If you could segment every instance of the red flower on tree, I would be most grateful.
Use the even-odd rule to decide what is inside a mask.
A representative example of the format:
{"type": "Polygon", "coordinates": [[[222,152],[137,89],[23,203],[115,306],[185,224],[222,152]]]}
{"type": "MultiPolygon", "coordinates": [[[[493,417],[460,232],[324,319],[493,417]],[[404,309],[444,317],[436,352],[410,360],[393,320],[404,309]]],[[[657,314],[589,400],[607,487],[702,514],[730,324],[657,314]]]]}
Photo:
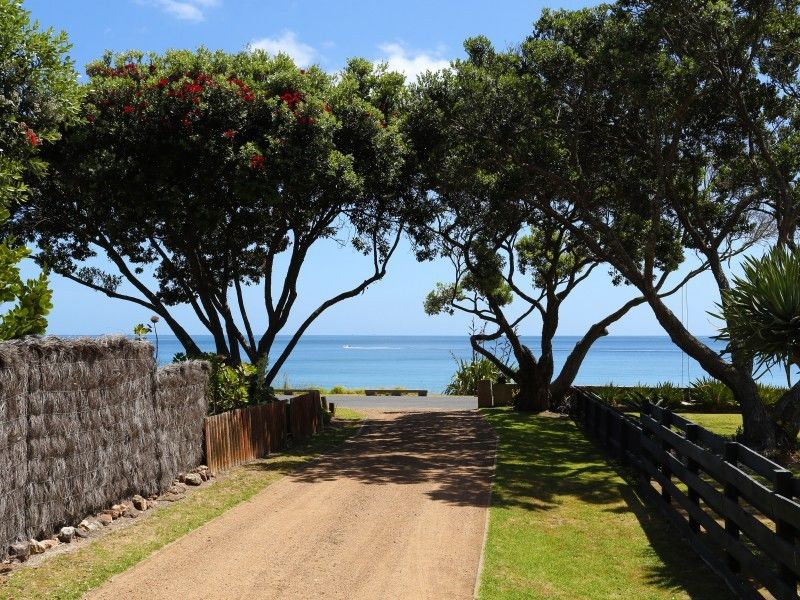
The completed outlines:
{"type": "Polygon", "coordinates": [[[224,132],[223,133],[222,135],[228,139],[233,139],[235,135],[235,131],[231,129],[229,129],[224,132]]]}
{"type": "Polygon", "coordinates": [[[252,102],[255,98],[255,96],[248,86],[241,80],[233,76],[228,77],[228,82],[236,85],[239,89],[239,95],[247,102],[252,102]]]}
{"type": "Polygon", "coordinates": [[[40,140],[36,133],[29,128],[25,130],[25,134],[31,146],[37,146],[40,144],[40,140]]]}
{"type": "Polygon", "coordinates": [[[169,84],[169,80],[166,78],[160,78],[156,85],[160,89],[161,89],[165,87],[169,84]]]}
{"type": "Polygon", "coordinates": [[[299,102],[303,100],[302,92],[296,91],[287,90],[281,93],[280,98],[290,109],[294,109],[299,102]]]}
{"type": "Polygon", "coordinates": [[[264,170],[265,166],[265,161],[264,157],[260,154],[253,154],[250,159],[250,168],[256,170],[264,170]]]}
{"type": "Polygon", "coordinates": [[[133,106],[129,105],[125,105],[123,108],[123,113],[125,114],[129,114],[133,112],[135,110],[133,106]]]}

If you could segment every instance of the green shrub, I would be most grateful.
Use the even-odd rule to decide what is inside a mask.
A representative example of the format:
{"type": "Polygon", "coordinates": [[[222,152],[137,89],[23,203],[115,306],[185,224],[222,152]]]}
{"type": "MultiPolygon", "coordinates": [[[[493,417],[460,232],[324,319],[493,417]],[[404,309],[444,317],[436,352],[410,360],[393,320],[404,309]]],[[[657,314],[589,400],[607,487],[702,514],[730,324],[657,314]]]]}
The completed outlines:
{"type": "Polygon", "coordinates": [[[592,388],[593,392],[607,404],[629,410],[638,410],[644,398],[656,404],[672,409],[678,409],[683,406],[684,398],[684,390],[670,382],[660,382],[654,385],[646,385],[639,383],[633,386],[617,386],[612,383],[592,388]]]}
{"type": "Polygon", "coordinates": [[[738,406],[733,397],[731,390],[723,383],[713,378],[703,377],[692,382],[689,393],[692,404],[696,408],[707,410],[736,410],[738,406]]]}
{"type": "Polygon", "coordinates": [[[450,383],[444,391],[444,394],[451,395],[477,395],[478,381],[485,379],[496,381],[500,374],[499,369],[492,362],[485,358],[469,361],[462,359],[457,359],[457,368],[450,383]]]}
{"type": "MultiPolygon", "coordinates": [[[[688,392],[672,383],[662,382],[652,386],[639,384],[628,387],[617,386],[612,383],[592,388],[593,392],[608,404],[628,410],[637,410],[643,398],[666,408],[677,411],[684,410],[702,412],[739,412],[739,408],[730,389],[720,381],[707,377],[702,377],[691,382],[688,392]]],[[[786,392],[785,388],[758,383],[759,392],[766,405],[774,404],[786,392]]]]}
{"type": "MultiPolygon", "coordinates": [[[[271,401],[274,397],[272,388],[265,385],[263,378],[266,362],[260,369],[249,363],[243,363],[235,367],[225,364],[223,358],[213,353],[206,353],[196,358],[208,361],[211,365],[208,393],[209,406],[208,413],[212,415],[247,406],[271,401]]],[[[173,358],[173,362],[181,362],[189,359],[184,353],[178,353],[173,358]]]]}

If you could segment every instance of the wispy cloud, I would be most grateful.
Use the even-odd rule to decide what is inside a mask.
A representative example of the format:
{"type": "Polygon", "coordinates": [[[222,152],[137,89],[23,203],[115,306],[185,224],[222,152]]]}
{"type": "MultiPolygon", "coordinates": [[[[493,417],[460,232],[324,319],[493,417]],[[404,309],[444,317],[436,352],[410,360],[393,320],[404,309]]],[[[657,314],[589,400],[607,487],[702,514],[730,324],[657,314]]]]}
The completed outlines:
{"type": "Polygon", "coordinates": [[[253,49],[260,49],[265,51],[272,55],[282,52],[288,55],[300,66],[306,67],[313,63],[318,57],[318,52],[311,46],[300,41],[294,31],[286,30],[278,37],[271,38],[267,37],[253,41],[249,46],[253,49]]]}
{"type": "Polygon", "coordinates": [[[399,43],[386,43],[379,46],[382,56],[378,59],[387,63],[389,70],[404,73],[408,79],[413,80],[419,75],[427,71],[436,71],[449,67],[449,61],[443,58],[441,48],[433,52],[427,51],[410,51],[399,43]]]}
{"type": "Polygon", "coordinates": [[[205,20],[205,10],[217,6],[220,0],[137,0],[141,4],[147,4],[156,6],[168,14],[179,19],[184,20],[197,22],[205,20]]]}

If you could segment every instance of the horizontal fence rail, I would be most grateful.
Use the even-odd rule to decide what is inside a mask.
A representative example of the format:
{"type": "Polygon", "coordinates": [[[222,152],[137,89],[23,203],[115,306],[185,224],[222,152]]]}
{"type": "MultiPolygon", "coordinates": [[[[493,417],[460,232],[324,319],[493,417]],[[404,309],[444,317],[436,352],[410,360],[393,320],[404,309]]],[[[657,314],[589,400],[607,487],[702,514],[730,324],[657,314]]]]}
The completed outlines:
{"type": "Polygon", "coordinates": [[[301,396],[294,397],[289,401],[279,401],[234,410],[205,418],[204,426],[205,440],[205,456],[206,462],[212,472],[218,473],[286,448],[290,432],[294,440],[304,440],[320,432],[323,428],[321,399],[318,391],[312,391],[301,396]]]}
{"type": "Polygon", "coordinates": [[[638,419],[615,410],[585,390],[575,389],[573,415],[577,424],[615,457],[632,467],[640,475],[643,491],[681,531],[694,549],[728,584],[740,598],[760,598],[797,599],[800,574],[800,547],[797,542],[800,529],[800,482],[791,472],[746,446],[719,436],[673,412],[647,402],[643,403],[638,419]]]}

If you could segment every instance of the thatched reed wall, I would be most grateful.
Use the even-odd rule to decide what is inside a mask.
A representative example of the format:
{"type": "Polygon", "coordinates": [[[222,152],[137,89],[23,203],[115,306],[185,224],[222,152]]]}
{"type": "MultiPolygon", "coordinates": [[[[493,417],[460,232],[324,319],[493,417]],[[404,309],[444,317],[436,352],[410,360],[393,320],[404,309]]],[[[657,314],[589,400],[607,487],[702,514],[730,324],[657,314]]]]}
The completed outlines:
{"type": "Polygon", "coordinates": [[[168,487],[176,473],[187,471],[199,465],[203,457],[203,424],[208,408],[206,394],[209,372],[209,363],[198,361],[171,364],[158,369],[156,385],[155,421],[156,447],[159,452],[160,478],[159,485],[161,490],[168,487]]]}
{"type": "Polygon", "coordinates": [[[0,348],[0,545],[0,557],[4,554],[6,543],[14,540],[19,533],[26,531],[25,504],[25,490],[28,478],[27,451],[28,420],[27,415],[28,408],[27,395],[29,368],[23,346],[14,344],[2,344],[0,348]]]}
{"type": "Polygon", "coordinates": [[[0,344],[0,555],[14,539],[49,536],[61,526],[71,524],[122,499],[137,494],[148,495],[162,490],[180,470],[199,464],[202,441],[191,433],[201,429],[205,408],[206,363],[188,363],[183,367],[157,371],[150,344],[115,337],[96,340],[31,339],[0,344]],[[167,389],[159,393],[158,382],[163,382],[167,389]]]}

